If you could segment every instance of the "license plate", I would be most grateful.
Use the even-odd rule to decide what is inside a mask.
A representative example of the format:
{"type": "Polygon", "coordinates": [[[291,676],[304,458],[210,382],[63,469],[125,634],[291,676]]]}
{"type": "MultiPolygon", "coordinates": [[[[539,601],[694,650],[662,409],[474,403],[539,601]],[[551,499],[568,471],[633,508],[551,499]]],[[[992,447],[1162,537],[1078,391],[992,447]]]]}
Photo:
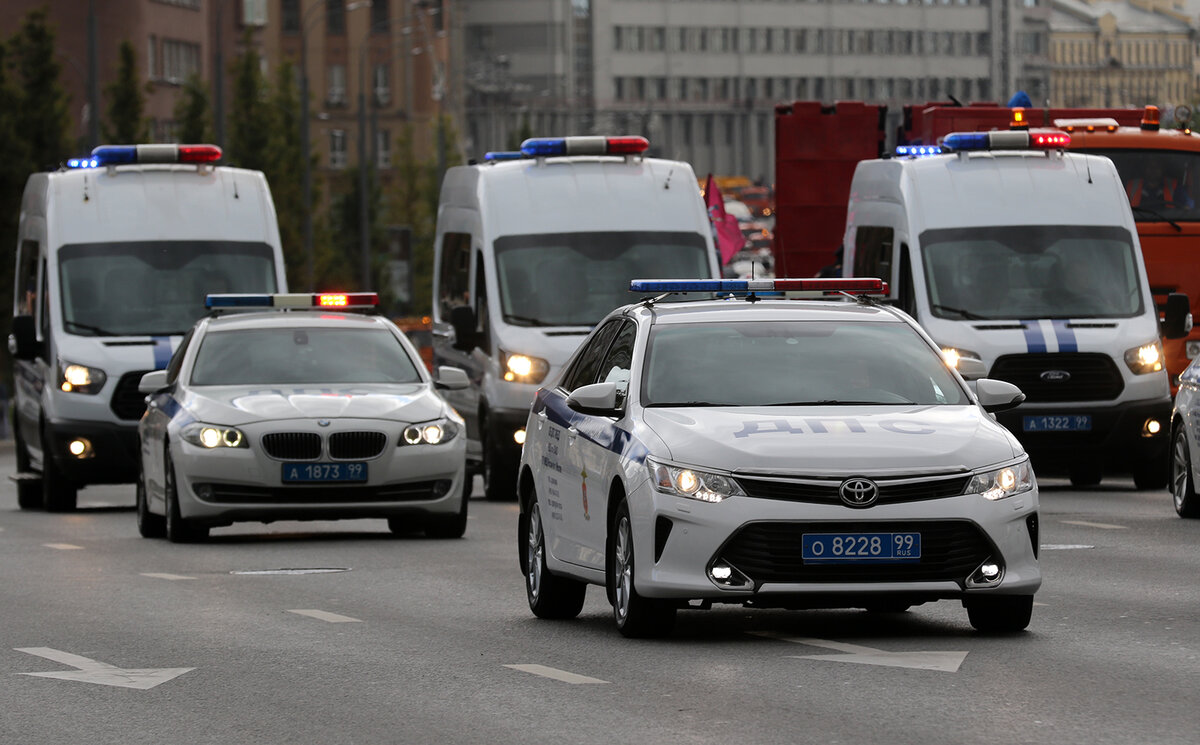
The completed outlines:
{"type": "Polygon", "coordinates": [[[365,482],[367,478],[367,463],[287,463],[282,465],[282,480],[286,483],[344,482],[365,482]]]}
{"type": "Polygon", "coordinates": [[[1038,416],[1023,416],[1023,431],[1028,432],[1092,431],[1092,415],[1040,415],[1038,416]]]}
{"type": "Polygon", "coordinates": [[[917,532],[897,532],[893,533],[823,533],[802,535],[802,557],[805,563],[815,564],[824,563],[900,563],[919,562],[921,555],[921,535],[917,532]]]}

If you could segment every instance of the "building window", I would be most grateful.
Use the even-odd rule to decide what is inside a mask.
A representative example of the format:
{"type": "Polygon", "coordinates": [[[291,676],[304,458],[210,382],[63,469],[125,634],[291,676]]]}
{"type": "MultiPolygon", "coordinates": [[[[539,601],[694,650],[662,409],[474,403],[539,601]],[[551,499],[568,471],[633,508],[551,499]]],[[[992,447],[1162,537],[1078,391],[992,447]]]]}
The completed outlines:
{"type": "Polygon", "coordinates": [[[192,75],[200,73],[200,44],[164,39],[162,43],[162,77],[171,83],[181,83],[192,75]]]}
{"type": "Polygon", "coordinates": [[[346,28],[345,23],[346,19],[345,0],[326,0],[327,22],[327,33],[340,35],[345,34],[346,28]]]}
{"type": "Polygon", "coordinates": [[[387,0],[374,0],[371,5],[371,11],[370,16],[372,33],[383,33],[387,32],[390,19],[389,14],[389,4],[387,0]]]}
{"type": "Polygon", "coordinates": [[[148,79],[152,81],[158,79],[159,73],[157,66],[157,62],[158,58],[157,49],[158,44],[156,35],[149,35],[147,49],[148,79]]]}
{"type": "Polygon", "coordinates": [[[347,163],[346,132],[340,129],[335,129],[330,131],[330,143],[329,164],[330,168],[341,169],[346,167],[347,163]]]}
{"type": "Polygon", "coordinates": [[[281,26],[283,31],[289,33],[294,33],[299,32],[301,19],[300,12],[300,0],[281,0],[281,26]]]}
{"type": "Polygon", "coordinates": [[[267,25],[267,0],[243,0],[242,5],[242,20],[243,26],[250,27],[261,27],[267,25]]]}
{"type": "Polygon", "coordinates": [[[385,170],[391,168],[391,155],[390,148],[391,142],[389,130],[384,129],[382,130],[377,130],[375,140],[376,166],[378,169],[385,170]]]}
{"type": "Polygon", "coordinates": [[[387,64],[376,64],[373,69],[374,93],[376,103],[381,106],[387,106],[390,102],[390,92],[389,69],[387,64]]]}
{"type": "Polygon", "coordinates": [[[328,84],[327,103],[331,105],[341,105],[346,103],[346,66],[343,64],[330,64],[328,70],[328,84]]]}

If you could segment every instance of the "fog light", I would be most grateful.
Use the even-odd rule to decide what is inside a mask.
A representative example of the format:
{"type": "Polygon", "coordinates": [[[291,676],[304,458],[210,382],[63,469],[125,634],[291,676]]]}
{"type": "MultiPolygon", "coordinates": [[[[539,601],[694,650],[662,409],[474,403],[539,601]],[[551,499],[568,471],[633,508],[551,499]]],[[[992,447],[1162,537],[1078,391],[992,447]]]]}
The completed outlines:
{"type": "Polygon", "coordinates": [[[517,444],[522,445],[526,442],[526,432],[523,428],[515,431],[513,435],[514,442],[517,444]]]}
{"type": "Polygon", "coordinates": [[[997,575],[998,577],[1000,570],[998,565],[989,563],[982,566],[980,570],[983,576],[989,579],[994,579],[997,575]]]}
{"type": "Polygon", "coordinates": [[[989,587],[997,585],[1001,580],[1004,574],[1003,564],[990,557],[977,568],[967,580],[967,585],[976,587],[985,586],[989,587]]]}
{"type": "Polygon", "coordinates": [[[84,438],[78,438],[71,441],[68,445],[68,452],[78,459],[82,459],[91,458],[94,454],[92,445],[88,439],[84,438]]]}
{"type": "Polygon", "coordinates": [[[1160,433],[1162,428],[1161,422],[1153,417],[1145,421],[1143,428],[1143,436],[1148,437],[1154,436],[1160,433]]]}
{"type": "Polygon", "coordinates": [[[714,579],[721,580],[728,580],[732,575],[732,568],[724,565],[717,565],[712,568],[712,575],[714,579]]]}
{"type": "Polygon", "coordinates": [[[723,587],[742,587],[751,584],[750,580],[738,570],[723,561],[719,561],[709,569],[709,578],[716,584],[723,587]]]}

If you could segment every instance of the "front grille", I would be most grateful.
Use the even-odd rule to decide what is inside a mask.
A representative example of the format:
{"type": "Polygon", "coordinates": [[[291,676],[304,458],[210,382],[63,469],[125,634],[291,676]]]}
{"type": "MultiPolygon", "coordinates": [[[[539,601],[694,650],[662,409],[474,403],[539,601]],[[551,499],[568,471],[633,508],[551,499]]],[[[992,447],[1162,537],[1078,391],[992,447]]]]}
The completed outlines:
{"type": "Polygon", "coordinates": [[[335,459],[368,459],[376,457],[383,452],[387,439],[385,434],[381,432],[336,432],[331,435],[329,439],[330,456],[335,459]]]}
{"type": "Polygon", "coordinates": [[[732,565],[756,583],[810,583],[956,581],[961,587],[972,571],[993,553],[990,543],[977,526],[967,521],[880,522],[760,522],[747,524],[732,537],[718,554],[719,558],[732,565]],[[921,536],[921,558],[919,562],[891,564],[805,564],[802,558],[802,535],[806,533],[833,533],[838,532],[919,532],[921,536]]]}
{"type": "MultiPolygon", "coordinates": [[[[839,489],[843,479],[831,480],[805,480],[749,478],[739,476],[735,478],[749,497],[821,504],[841,504],[839,489]]],[[[955,474],[951,476],[905,477],[875,480],[879,488],[879,497],[876,504],[907,502],[942,498],[961,495],[970,479],[970,475],[955,474]]]]}
{"type": "Polygon", "coordinates": [[[265,451],[269,457],[282,460],[315,460],[321,456],[321,437],[315,433],[293,432],[284,433],[271,433],[263,436],[262,443],[265,451]]]}
{"type": "Polygon", "coordinates": [[[440,498],[447,494],[452,484],[450,480],[443,479],[379,486],[326,486],[264,487],[222,484],[198,483],[193,486],[196,495],[205,502],[228,504],[350,504],[354,503],[426,501],[440,498]]]}
{"type": "Polygon", "coordinates": [[[1019,387],[1026,396],[1026,402],[1105,401],[1116,399],[1123,392],[1124,384],[1120,371],[1108,355],[1089,353],[1039,353],[1000,356],[989,373],[990,378],[1007,381],[1019,387]],[[1064,371],[1070,375],[1069,379],[1051,381],[1043,380],[1041,376],[1046,371],[1064,371]]]}
{"type": "Polygon", "coordinates": [[[110,408],[120,420],[139,420],[146,410],[145,395],[138,390],[138,386],[143,375],[151,371],[146,370],[126,373],[118,381],[110,401],[110,408]]]}

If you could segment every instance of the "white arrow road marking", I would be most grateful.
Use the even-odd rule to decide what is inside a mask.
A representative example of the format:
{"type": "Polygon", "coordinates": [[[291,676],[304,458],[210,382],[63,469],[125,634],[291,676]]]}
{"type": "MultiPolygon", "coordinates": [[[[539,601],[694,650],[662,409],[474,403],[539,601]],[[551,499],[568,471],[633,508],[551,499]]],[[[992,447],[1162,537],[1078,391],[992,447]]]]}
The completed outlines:
{"type": "Polygon", "coordinates": [[[165,573],[141,573],[141,576],[152,578],[156,578],[175,581],[178,580],[192,580],[196,579],[195,577],[165,573]]]}
{"type": "Polygon", "coordinates": [[[789,637],[773,632],[752,632],[757,635],[789,642],[839,651],[845,653],[836,655],[822,655],[790,656],[796,659],[808,659],[949,672],[956,672],[969,652],[947,651],[929,651],[891,652],[853,644],[812,638],[789,637]]]}
{"type": "Polygon", "coordinates": [[[196,668],[133,669],[121,669],[112,665],[70,653],[45,647],[13,648],[17,651],[41,657],[77,668],[76,671],[21,673],[29,676],[50,678],[146,690],[164,683],[196,668]]]}
{"type": "Polygon", "coordinates": [[[80,550],[84,547],[76,545],[63,543],[45,543],[47,544],[42,544],[44,547],[61,550],[80,550]]]}
{"type": "Polygon", "coordinates": [[[1086,521],[1068,520],[1063,520],[1059,522],[1066,524],[1104,529],[1113,530],[1127,529],[1127,526],[1086,521]]]}
{"type": "Polygon", "coordinates": [[[340,623],[361,622],[361,620],[347,616],[315,609],[296,609],[292,610],[288,610],[288,612],[321,620],[333,623],[340,623]]]}
{"type": "Polygon", "coordinates": [[[537,664],[506,664],[505,667],[516,670],[572,684],[608,684],[608,681],[577,674],[537,664]]]}
{"type": "Polygon", "coordinates": [[[1045,544],[1040,547],[1044,550],[1069,550],[1094,549],[1096,546],[1083,544],[1045,544]]]}

